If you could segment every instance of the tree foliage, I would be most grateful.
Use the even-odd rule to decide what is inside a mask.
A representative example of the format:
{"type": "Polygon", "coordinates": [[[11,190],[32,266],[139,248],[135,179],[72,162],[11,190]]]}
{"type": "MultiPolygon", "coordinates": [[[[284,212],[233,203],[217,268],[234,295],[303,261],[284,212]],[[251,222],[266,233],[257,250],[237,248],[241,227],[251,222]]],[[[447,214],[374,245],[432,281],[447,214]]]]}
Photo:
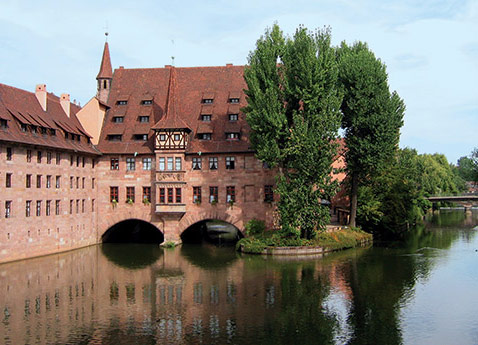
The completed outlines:
{"type": "Polygon", "coordinates": [[[403,230],[406,225],[416,223],[432,205],[426,198],[431,195],[442,194],[452,195],[460,191],[459,186],[456,182],[456,175],[444,155],[440,154],[428,154],[418,155],[416,150],[405,148],[398,151],[388,166],[382,170],[380,174],[374,177],[372,182],[360,186],[358,195],[359,205],[357,215],[357,220],[364,228],[376,232],[378,228],[383,233],[388,234],[403,230]]]}
{"type": "Polygon", "coordinates": [[[318,30],[312,33],[302,26],[298,28],[293,37],[286,37],[276,24],[257,41],[255,50],[250,53],[244,75],[247,86],[246,94],[249,105],[244,109],[251,131],[250,140],[258,158],[279,171],[276,190],[280,196],[278,208],[282,230],[289,235],[295,235],[305,238],[312,238],[318,230],[323,229],[329,220],[329,208],[320,204],[320,199],[328,199],[334,194],[336,186],[331,179],[331,164],[336,154],[336,141],[341,120],[340,107],[342,98],[337,89],[338,69],[334,50],[330,44],[331,37],[329,29],[318,30]]]}
{"type": "Polygon", "coordinates": [[[457,163],[457,171],[459,176],[465,181],[473,182],[478,183],[478,148],[475,148],[472,152],[469,157],[465,156],[460,158],[457,163]]]}
{"type": "Polygon", "coordinates": [[[358,186],[379,175],[393,158],[398,147],[399,137],[399,130],[403,123],[405,105],[396,92],[389,92],[388,77],[385,66],[374,54],[365,43],[359,42],[349,47],[344,41],[337,50],[337,58],[339,65],[339,80],[344,96],[341,108],[343,114],[342,127],[345,132],[345,140],[347,149],[345,153],[346,169],[350,182],[351,216],[350,225],[355,227],[355,216],[357,205],[358,186]]]}

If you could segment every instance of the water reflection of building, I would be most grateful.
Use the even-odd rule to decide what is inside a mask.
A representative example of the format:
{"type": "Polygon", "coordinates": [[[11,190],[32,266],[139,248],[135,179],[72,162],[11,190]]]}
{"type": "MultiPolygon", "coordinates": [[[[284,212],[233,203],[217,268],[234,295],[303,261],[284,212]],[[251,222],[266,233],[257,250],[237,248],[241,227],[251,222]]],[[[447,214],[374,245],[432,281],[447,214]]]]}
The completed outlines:
{"type": "MultiPolygon", "coordinates": [[[[7,264],[0,266],[0,307],[3,312],[0,328],[7,344],[76,342],[82,339],[92,339],[109,342],[111,329],[128,330],[135,336],[167,341],[186,342],[192,339],[232,339],[237,333],[246,334],[250,328],[263,327],[269,313],[278,313],[284,293],[281,283],[281,273],[272,261],[269,269],[255,271],[253,267],[257,263],[234,259],[236,253],[231,251],[225,256],[221,253],[224,266],[209,269],[200,262],[192,260],[176,249],[172,251],[158,249],[157,261],[150,266],[135,269],[123,266],[108,259],[99,247],[90,247],[71,252],[7,264]]],[[[340,271],[324,266],[318,261],[312,266],[314,282],[332,275],[337,276],[340,271]]],[[[300,270],[295,270],[291,278],[300,282],[305,277],[300,270]]],[[[212,259],[218,253],[211,253],[212,259]]]]}

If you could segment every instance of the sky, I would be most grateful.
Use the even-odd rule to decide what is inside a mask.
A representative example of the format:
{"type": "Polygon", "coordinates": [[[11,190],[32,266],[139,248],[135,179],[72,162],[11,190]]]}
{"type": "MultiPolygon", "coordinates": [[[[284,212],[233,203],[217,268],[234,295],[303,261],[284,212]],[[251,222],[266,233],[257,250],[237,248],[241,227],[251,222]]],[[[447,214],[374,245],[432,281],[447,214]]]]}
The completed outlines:
{"type": "Polygon", "coordinates": [[[445,0],[324,0],[308,1],[300,0],[182,1],[101,1],[42,1],[2,0],[0,4],[0,82],[33,92],[36,84],[45,83],[48,91],[56,94],[67,93],[83,105],[96,94],[96,80],[107,30],[113,68],[139,68],[162,67],[173,62],[177,67],[236,65],[247,65],[247,56],[267,27],[277,23],[286,34],[292,35],[300,24],[311,30],[328,26],[332,29],[332,44],[337,45],[344,40],[351,44],[356,41],[367,42],[371,50],[386,64],[391,90],[396,90],[403,99],[407,107],[401,132],[400,146],[415,148],[420,153],[444,153],[452,164],[460,157],[469,155],[478,144],[478,0],[463,1],[445,0]]]}

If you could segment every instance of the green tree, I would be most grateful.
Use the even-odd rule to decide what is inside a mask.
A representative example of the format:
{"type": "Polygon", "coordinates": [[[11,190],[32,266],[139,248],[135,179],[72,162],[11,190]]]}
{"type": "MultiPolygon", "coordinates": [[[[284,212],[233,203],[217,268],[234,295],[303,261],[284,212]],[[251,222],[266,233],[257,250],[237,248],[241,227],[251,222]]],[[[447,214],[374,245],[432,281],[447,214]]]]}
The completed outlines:
{"type": "Polygon", "coordinates": [[[478,183],[478,148],[475,148],[470,155],[470,157],[465,157],[467,156],[461,157],[458,161],[458,166],[457,164],[458,172],[459,176],[465,181],[473,182],[478,183]]]}
{"type": "Polygon", "coordinates": [[[277,207],[279,212],[281,229],[289,236],[294,235],[304,238],[312,238],[319,230],[324,229],[329,219],[328,207],[320,203],[320,199],[328,199],[335,193],[336,185],[331,179],[331,166],[337,150],[336,141],[341,120],[340,107],[342,97],[337,88],[338,69],[334,51],[330,43],[331,37],[329,29],[319,30],[313,33],[302,27],[298,28],[293,37],[285,37],[278,26],[274,25],[257,41],[255,50],[250,53],[244,75],[247,86],[246,94],[249,105],[244,109],[251,131],[250,140],[258,158],[270,166],[278,168],[277,191],[280,196],[277,207]]]}
{"type": "Polygon", "coordinates": [[[355,226],[356,221],[357,201],[359,186],[379,174],[382,169],[392,160],[398,147],[399,137],[399,130],[403,123],[405,105],[396,92],[391,93],[389,89],[388,78],[385,65],[369,50],[367,44],[359,42],[349,47],[344,41],[337,49],[337,57],[339,65],[339,80],[344,96],[341,108],[343,114],[342,127],[345,132],[346,151],[345,156],[347,166],[346,171],[349,178],[351,207],[350,225],[355,226]]]}

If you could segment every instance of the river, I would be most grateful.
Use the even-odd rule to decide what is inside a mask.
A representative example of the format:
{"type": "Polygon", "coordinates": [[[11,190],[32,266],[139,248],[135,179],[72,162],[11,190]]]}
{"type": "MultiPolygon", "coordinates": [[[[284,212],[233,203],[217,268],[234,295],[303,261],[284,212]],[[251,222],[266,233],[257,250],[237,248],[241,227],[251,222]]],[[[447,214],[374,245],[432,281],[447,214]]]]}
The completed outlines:
{"type": "Polygon", "coordinates": [[[59,254],[0,265],[0,343],[9,344],[312,344],[478,344],[478,227],[478,213],[466,214],[455,211],[433,216],[428,223],[415,229],[402,241],[333,253],[319,259],[270,258],[238,254],[231,248],[221,248],[208,245],[187,245],[172,249],[163,249],[148,245],[105,244],[59,254]]]}

